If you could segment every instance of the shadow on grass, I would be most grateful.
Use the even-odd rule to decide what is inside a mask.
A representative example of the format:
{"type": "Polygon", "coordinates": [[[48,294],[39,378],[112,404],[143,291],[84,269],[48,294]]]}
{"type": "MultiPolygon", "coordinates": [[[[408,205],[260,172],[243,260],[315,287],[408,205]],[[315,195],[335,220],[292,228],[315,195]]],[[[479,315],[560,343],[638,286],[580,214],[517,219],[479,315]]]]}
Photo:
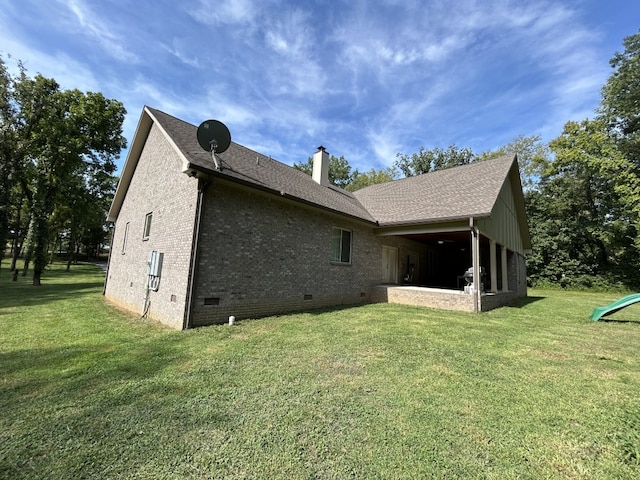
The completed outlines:
{"type": "MultiPolygon", "coordinates": [[[[12,275],[7,268],[3,268],[0,274],[0,288],[2,293],[0,297],[0,308],[42,305],[55,301],[69,299],[76,299],[80,296],[87,294],[94,294],[101,292],[104,282],[104,275],[99,267],[91,265],[76,265],[68,272],[59,266],[45,270],[42,276],[42,284],[38,286],[33,286],[31,275],[23,276],[19,275],[16,282],[11,280],[12,275]]],[[[0,309],[0,314],[4,313],[0,309]]]]}
{"type": "Polygon", "coordinates": [[[161,335],[129,342],[114,338],[95,344],[87,343],[62,345],[58,348],[37,348],[0,352],[0,369],[3,379],[0,389],[0,407],[3,411],[7,455],[0,465],[0,478],[46,478],[55,463],[56,478],[102,478],[104,472],[113,468],[122,470],[118,476],[126,477],[128,469],[145,462],[158,446],[174,441],[177,448],[179,439],[193,431],[223,428],[229,419],[217,410],[216,402],[196,395],[191,376],[180,371],[180,366],[186,359],[181,336],[161,335]]]}
{"type": "Polygon", "coordinates": [[[545,299],[547,297],[537,296],[526,296],[528,297],[523,297],[516,300],[510,304],[505,307],[519,308],[523,308],[529,305],[534,303],[545,299]]]}
{"type": "Polygon", "coordinates": [[[640,320],[636,319],[635,320],[620,318],[613,318],[603,317],[598,320],[598,322],[607,323],[631,324],[635,324],[640,325],[640,320]]]}
{"type": "MultiPolygon", "coordinates": [[[[101,289],[103,284],[98,277],[95,281],[65,284],[66,283],[44,284],[38,287],[30,285],[21,285],[16,288],[12,288],[6,285],[2,285],[2,295],[0,298],[0,308],[39,305],[46,304],[55,301],[70,299],[77,299],[78,296],[94,294],[101,289]]],[[[0,314],[4,313],[0,310],[0,314]]]]}

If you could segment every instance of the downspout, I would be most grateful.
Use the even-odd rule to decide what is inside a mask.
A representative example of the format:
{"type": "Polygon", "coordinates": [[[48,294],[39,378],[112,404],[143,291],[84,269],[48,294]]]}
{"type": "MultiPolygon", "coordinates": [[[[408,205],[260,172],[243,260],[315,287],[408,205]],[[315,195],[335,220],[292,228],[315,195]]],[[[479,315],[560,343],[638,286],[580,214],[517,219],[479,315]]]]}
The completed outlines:
{"type": "Polygon", "coordinates": [[[469,222],[472,238],[471,240],[472,244],[472,255],[473,277],[474,314],[480,312],[480,279],[481,275],[480,270],[479,245],[479,233],[477,228],[474,223],[474,218],[470,216],[469,222]]]}
{"type": "Polygon", "coordinates": [[[192,323],[193,296],[194,292],[194,288],[198,258],[198,249],[200,234],[204,196],[210,184],[209,180],[204,180],[198,179],[198,193],[195,218],[193,240],[192,244],[188,283],[186,299],[186,306],[183,324],[183,329],[187,329],[191,327],[192,323]]]}
{"type": "Polygon", "coordinates": [[[105,279],[103,285],[103,289],[102,296],[106,295],[106,292],[108,279],[110,267],[111,256],[114,248],[113,242],[115,235],[115,223],[112,224],[111,232],[110,245],[108,257],[107,261],[107,265],[105,275],[105,279]]]}

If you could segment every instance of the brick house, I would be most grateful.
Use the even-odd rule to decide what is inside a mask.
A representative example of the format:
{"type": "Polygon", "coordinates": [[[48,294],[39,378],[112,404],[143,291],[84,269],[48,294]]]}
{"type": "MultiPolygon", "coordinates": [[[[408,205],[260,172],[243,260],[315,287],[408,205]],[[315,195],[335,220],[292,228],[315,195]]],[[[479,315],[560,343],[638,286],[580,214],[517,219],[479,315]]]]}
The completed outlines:
{"type": "Polygon", "coordinates": [[[114,222],[112,245],[104,291],[107,300],[130,311],[150,316],[176,329],[226,322],[231,315],[238,319],[348,304],[388,301],[475,312],[488,310],[526,296],[525,254],[531,247],[516,156],[507,156],[373,186],[351,193],[328,184],[328,153],[321,147],[314,155],[314,175],[309,175],[233,142],[214,164],[211,154],[199,148],[195,126],[147,106],[142,112],[107,220],[114,222]],[[482,272],[468,287],[462,275],[470,267],[482,272]]]}

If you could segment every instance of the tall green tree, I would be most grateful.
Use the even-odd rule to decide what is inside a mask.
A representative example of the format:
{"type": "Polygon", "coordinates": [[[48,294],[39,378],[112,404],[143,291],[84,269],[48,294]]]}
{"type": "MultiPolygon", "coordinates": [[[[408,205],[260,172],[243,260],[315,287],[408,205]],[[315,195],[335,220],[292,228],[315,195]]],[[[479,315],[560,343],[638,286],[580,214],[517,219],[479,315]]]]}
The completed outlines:
{"type": "Polygon", "coordinates": [[[485,160],[503,155],[512,154],[517,155],[520,172],[523,188],[526,192],[536,187],[541,177],[542,171],[549,162],[551,152],[550,152],[548,144],[544,143],[539,135],[528,136],[520,135],[511,141],[503,146],[497,149],[484,152],[478,156],[478,160],[485,160]]]}
{"type": "Polygon", "coordinates": [[[452,145],[445,149],[437,148],[425,149],[422,145],[418,152],[409,155],[400,153],[396,154],[397,159],[394,164],[406,177],[409,177],[447,168],[469,164],[477,160],[476,155],[468,148],[460,148],[455,145],[452,145]]]}
{"type": "Polygon", "coordinates": [[[65,204],[69,200],[65,196],[70,184],[79,182],[88,189],[88,182],[97,175],[111,175],[115,170],[115,160],[127,143],[122,134],[122,125],[126,111],[120,102],[106,98],[100,93],[89,92],[85,93],[78,90],[62,90],[55,80],[38,75],[31,79],[22,68],[20,74],[11,80],[10,99],[15,115],[1,127],[14,131],[17,146],[12,152],[15,159],[15,176],[20,179],[22,189],[29,200],[30,216],[27,250],[33,257],[33,283],[38,286],[48,258],[47,254],[50,241],[49,219],[57,206],[65,204]]]}
{"type": "Polygon", "coordinates": [[[8,72],[5,63],[0,56],[0,261],[3,259],[6,245],[8,239],[10,202],[11,190],[15,175],[14,170],[14,157],[16,146],[16,139],[13,127],[14,111],[11,99],[12,83],[12,79],[8,72]]]}
{"type": "Polygon", "coordinates": [[[616,178],[632,167],[607,131],[605,122],[598,120],[585,120],[581,122],[567,122],[561,135],[549,144],[556,157],[547,164],[542,173],[540,191],[530,195],[528,199],[528,211],[535,239],[534,252],[529,261],[530,275],[534,278],[541,278],[577,286],[589,284],[595,278],[605,278],[610,284],[620,280],[631,285],[637,277],[635,272],[638,255],[634,245],[636,230],[627,213],[625,205],[616,186],[616,178]]]}
{"type": "Polygon", "coordinates": [[[623,42],[625,49],[623,53],[617,52],[610,61],[610,65],[615,69],[603,87],[600,111],[601,116],[608,124],[608,128],[616,137],[621,149],[636,166],[640,169],[640,32],[625,38],[623,42]]]}
{"type": "MultiPolygon", "coordinates": [[[[631,166],[615,178],[617,188],[634,218],[636,228],[640,230],[640,54],[640,31],[634,35],[627,37],[623,40],[624,52],[615,54],[609,63],[614,69],[602,90],[602,97],[599,112],[600,118],[606,122],[609,133],[615,139],[619,149],[629,162],[631,166]]],[[[640,237],[635,243],[640,249],[640,237]]]]}
{"type": "Polygon", "coordinates": [[[398,177],[398,170],[394,167],[390,167],[381,170],[377,170],[373,168],[366,172],[359,172],[357,169],[354,173],[352,182],[344,188],[348,191],[355,191],[368,186],[392,181],[398,177]]]}

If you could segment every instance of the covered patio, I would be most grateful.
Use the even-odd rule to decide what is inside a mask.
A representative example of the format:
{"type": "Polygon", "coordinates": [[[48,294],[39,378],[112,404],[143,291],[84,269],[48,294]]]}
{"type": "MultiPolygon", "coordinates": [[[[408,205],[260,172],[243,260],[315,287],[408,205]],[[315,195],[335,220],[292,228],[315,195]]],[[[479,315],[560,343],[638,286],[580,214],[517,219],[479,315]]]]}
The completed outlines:
{"type": "Polygon", "coordinates": [[[370,211],[379,224],[374,230],[382,246],[382,285],[373,295],[381,301],[398,302],[477,312],[488,310],[526,296],[526,272],[525,255],[531,250],[531,245],[517,160],[515,156],[506,155],[492,160],[477,162],[458,168],[440,170],[393,182],[373,186],[354,192],[359,201],[370,211]],[[464,277],[467,271],[475,273],[469,283],[464,277]]]}
{"type": "Polygon", "coordinates": [[[483,220],[471,218],[461,221],[409,227],[403,226],[379,229],[377,235],[385,237],[400,237],[420,246],[419,251],[409,251],[401,249],[397,252],[397,272],[395,277],[387,275],[384,284],[375,288],[372,297],[373,302],[390,302],[472,312],[486,311],[509,303],[526,293],[524,256],[499,243],[482,230],[483,220]],[[480,276],[474,275],[471,283],[465,279],[465,273],[470,269],[481,272],[480,276]]]}

